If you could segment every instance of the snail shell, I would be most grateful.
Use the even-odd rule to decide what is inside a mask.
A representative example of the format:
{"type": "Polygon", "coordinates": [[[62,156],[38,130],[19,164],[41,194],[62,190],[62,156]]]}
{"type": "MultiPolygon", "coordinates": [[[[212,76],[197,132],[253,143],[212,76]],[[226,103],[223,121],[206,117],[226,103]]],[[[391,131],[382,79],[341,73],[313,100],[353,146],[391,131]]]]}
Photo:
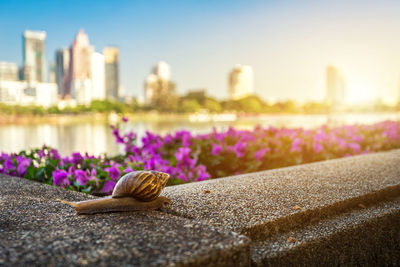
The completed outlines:
{"type": "Polygon", "coordinates": [[[60,201],[71,206],[75,207],[77,214],[90,214],[120,211],[156,210],[171,202],[169,199],[163,196],[159,196],[162,190],[166,185],[169,178],[169,174],[156,171],[136,171],[127,174],[120,178],[113,190],[112,196],[110,196],[98,199],[76,202],[72,202],[61,200],[60,201]]]}
{"type": "Polygon", "coordinates": [[[136,172],[131,172],[121,177],[115,186],[112,195],[113,198],[127,197],[131,197],[137,200],[146,202],[155,200],[159,196],[161,192],[164,188],[169,178],[169,174],[157,171],[134,171],[136,172]]]}

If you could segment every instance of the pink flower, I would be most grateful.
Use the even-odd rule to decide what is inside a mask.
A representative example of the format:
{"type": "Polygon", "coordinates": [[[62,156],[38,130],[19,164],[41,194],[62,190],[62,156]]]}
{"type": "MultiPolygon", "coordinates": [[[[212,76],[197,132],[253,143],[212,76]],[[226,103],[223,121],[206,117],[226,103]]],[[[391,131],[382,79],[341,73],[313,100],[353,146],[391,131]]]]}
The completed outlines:
{"type": "Polygon", "coordinates": [[[265,155],[266,153],[270,151],[270,148],[264,148],[257,150],[254,154],[255,159],[259,161],[261,161],[265,155]]]}
{"type": "Polygon", "coordinates": [[[215,143],[214,143],[212,147],[211,155],[215,156],[219,154],[220,154],[220,153],[222,150],[222,146],[215,143]]]}
{"type": "Polygon", "coordinates": [[[234,149],[238,158],[240,158],[244,156],[246,152],[247,148],[247,143],[245,143],[241,141],[240,141],[235,144],[234,149]]]}
{"type": "Polygon", "coordinates": [[[314,152],[319,153],[323,150],[323,146],[319,143],[315,143],[314,142],[313,147],[314,152]]]}
{"type": "Polygon", "coordinates": [[[350,149],[352,149],[354,154],[358,154],[360,151],[360,145],[356,143],[350,143],[349,146],[350,149]]]}
{"type": "Polygon", "coordinates": [[[302,141],[300,138],[296,138],[296,140],[295,138],[292,144],[291,149],[290,151],[293,152],[297,152],[301,151],[301,147],[302,141]]]}

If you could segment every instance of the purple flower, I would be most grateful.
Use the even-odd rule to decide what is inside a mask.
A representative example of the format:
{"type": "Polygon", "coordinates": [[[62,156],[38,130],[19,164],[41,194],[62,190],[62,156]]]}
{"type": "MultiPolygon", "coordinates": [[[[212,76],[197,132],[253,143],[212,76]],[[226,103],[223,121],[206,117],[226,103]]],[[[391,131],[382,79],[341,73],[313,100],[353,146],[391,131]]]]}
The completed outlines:
{"type": "Polygon", "coordinates": [[[44,158],[46,156],[44,150],[40,150],[39,149],[38,154],[40,158],[44,158]]]}
{"type": "Polygon", "coordinates": [[[117,128],[113,128],[113,135],[115,136],[116,140],[117,143],[120,144],[124,144],[124,141],[122,137],[120,136],[119,131],[117,128]]]}
{"type": "Polygon", "coordinates": [[[209,173],[207,171],[205,166],[204,165],[200,165],[196,168],[197,174],[197,179],[196,177],[195,181],[202,181],[207,179],[211,177],[209,173]]]}
{"type": "Polygon", "coordinates": [[[181,147],[175,152],[175,156],[178,161],[183,161],[188,158],[190,157],[190,155],[191,149],[187,147],[181,147]]]}
{"type": "Polygon", "coordinates": [[[123,116],[122,119],[123,122],[128,122],[129,119],[127,117],[123,116]]]}
{"type": "Polygon", "coordinates": [[[58,151],[55,149],[51,149],[50,152],[50,157],[57,160],[60,160],[61,158],[58,151]]]}
{"type": "Polygon", "coordinates": [[[85,171],[81,170],[75,170],[74,173],[76,181],[78,181],[81,186],[85,185],[88,180],[87,173],[86,175],[85,171]]]}
{"type": "Polygon", "coordinates": [[[58,185],[62,187],[71,185],[68,179],[68,173],[64,170],[56,170],[54,171],[53,171],[52,175],[54,179],[53,181],[54,185],[58,185]]]}
{"type": "Polygon", "coordinates": [[[116,180],[120,177],[120,172],[118,168],[114,165],[109,168],[104,168],[106,169],[104,170],[108,172],[111,179],[115,181],[116,180]]]}
{"type": "Polygon", "coordinates": [[[125,168],[123,172],[126,173],[133,172],[134,170],[130,167],[126,167],[128,168],[125,168]]]}
{"type": "Polygon", "coordinates": [[[245,143],[241,141],[240,141],[235,144],[234,149],[238,158],[240,158],[244,156],[246,152],[247,148],[247,143],[245,143]]]}
{"type": "Polygon", "coordinates": [[[11,170],[15,168],[15,167],[10,157],[6,159],[4,163],[5,170],[11,170]]]}
{"type": "Polygon", "coordinates": [[[76,153],[72,153],[72,162],[76,164],[80,164],[82,162],[83,158],[81,154],[78,152],[74,152],[76,153]]]}
{"type": "Polygon", "coordinates": [[[219,154],[220,154],[220,153],[222,150],[222,146],[215,143],[214,143],[212,147],[211,155],[215,156],[219,154]]]}
{"type": "Polygon", "coordinates": [[[111,194],[115,186],[116,182],[112,181],[107,181],[104,185],[101,191],[108,194],[111,194]]]}
{"type": "Polygon", "coordinates": [[[68,169],[68,175],[73,175],[75,170],[75,168],[72,164],[68,169]]]}
{"type": "Polygon", "coordinates": [[[18,163],[17,171],[20,176],[24,176],[29,165],[30,165],[31,161],[31,159],[17,156],[16,158],[18,163]]]}
{"type": "Polygon", "coordinates": [[[90,172],[90,174],[88,169],[87,171],[87,175],[91,175],[88,178],[89,181],[94,181],[98,187],[99,180],[96,176],[97,173],[95,168],[93,168],[90,172]]]}
{"type": "Polygon", "coordinates": [[[183,182],[187,182],[188,180],[187,176],[182,172],[180,172],[177,178],[183,181],[183,182]]]}
{"type": "Polygon", "coordinates": [[[261,161],[265,155],[266,153],[270,151],[270,148],[264,148],[257,150],[254,154],[255,159],[259,161],[261,161]]]}

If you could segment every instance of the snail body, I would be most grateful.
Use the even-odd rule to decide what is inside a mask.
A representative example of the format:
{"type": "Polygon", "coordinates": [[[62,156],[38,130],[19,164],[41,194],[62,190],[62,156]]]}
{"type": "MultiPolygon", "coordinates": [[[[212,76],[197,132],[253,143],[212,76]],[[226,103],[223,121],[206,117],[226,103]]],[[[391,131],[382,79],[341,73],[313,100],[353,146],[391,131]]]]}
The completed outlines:
{"type": "Polygon", "coordinates": [[[128,173],[121,177],[115,186],[112,195],[110,196],[98,199],[76,202],[72,202],[61,200],[60,201],[71,206],[75,207],[77,214],[91,214],[108,212],[123,211],[156,210],[171,202],[168,198],[159,195],[166,184],[170,174],[156,171],[136,171],[134,172],[128,173]]]}

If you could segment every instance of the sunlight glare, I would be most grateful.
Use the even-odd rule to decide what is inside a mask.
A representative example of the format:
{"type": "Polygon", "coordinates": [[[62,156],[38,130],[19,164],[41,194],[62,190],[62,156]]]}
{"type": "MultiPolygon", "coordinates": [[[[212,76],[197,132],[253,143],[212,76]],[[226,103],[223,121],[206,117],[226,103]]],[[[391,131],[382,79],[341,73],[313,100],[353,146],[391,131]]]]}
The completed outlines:
{"type": "Polygon", "coordinates": [[[372,86],[371,82],[366,79],[359,79],[355,80],[349,80],[348,83],[346,95],[347,102],[350,104],[369,104],[373,103],[376,99],[377,95],[377,89],[372,86]]]}

